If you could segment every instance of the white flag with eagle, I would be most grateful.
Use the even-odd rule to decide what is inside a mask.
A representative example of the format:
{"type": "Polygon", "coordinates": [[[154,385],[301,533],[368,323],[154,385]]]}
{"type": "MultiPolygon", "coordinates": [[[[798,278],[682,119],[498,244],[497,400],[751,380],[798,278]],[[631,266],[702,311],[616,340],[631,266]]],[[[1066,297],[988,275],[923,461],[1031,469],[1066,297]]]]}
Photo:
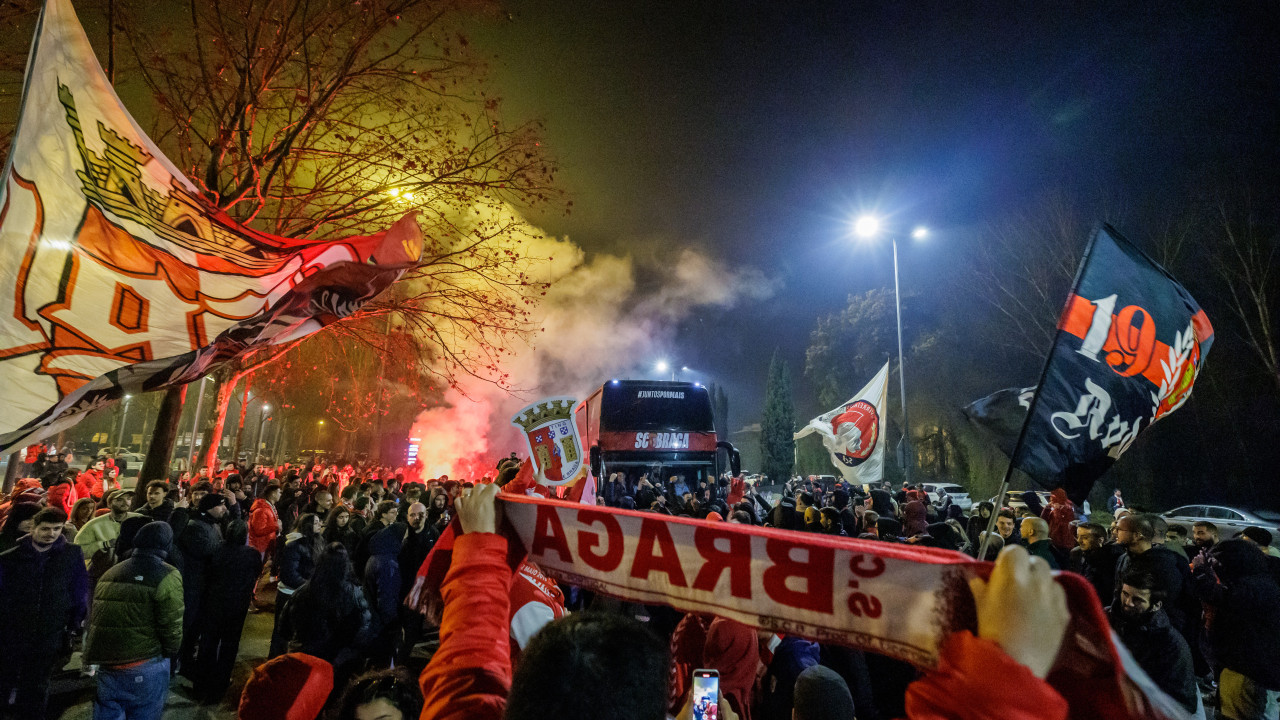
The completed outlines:
{"type": "Polygon", "coordinates": [[[0,453],[29,444],[75,424],[89,411],[119,400],[122,396],[190,382],[253,348],[292,341],[346,316],[391,285],[421,257],[422,234],[411,214],[376,235],[307,242],[262,233],[239,224],[210,203],[149,139],[122,104],[102,70],[68,0],[47,0],[40,16],[28,63],[19,118],[0,187],[0,385],[5,391],[5,413],[0,414],[0,453]]]}

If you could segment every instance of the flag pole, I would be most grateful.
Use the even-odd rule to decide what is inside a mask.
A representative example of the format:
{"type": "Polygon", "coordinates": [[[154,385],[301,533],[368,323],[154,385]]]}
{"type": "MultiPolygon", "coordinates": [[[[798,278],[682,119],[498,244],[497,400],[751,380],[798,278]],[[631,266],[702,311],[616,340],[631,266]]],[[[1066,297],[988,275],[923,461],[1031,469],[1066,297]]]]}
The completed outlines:
{"type": "Polygon", "coordinates": [[[999,489],[985,533],[982,537],[977,557],[980,561],[984,559],[996,524],[997,518],[1013,472],[1016,459],[1023,445],[1028,427],[1034,415],[1053,355],[1053,351],[1062,332],[1062,319],[1075,295],[1090,260],[1098,236],[1102,229],[1101,225],[1094,229],[1088,242],[1059,317],[1059,324],[1052,343],[1044,361],[1035,390],[1022,424],[999,489]]]}

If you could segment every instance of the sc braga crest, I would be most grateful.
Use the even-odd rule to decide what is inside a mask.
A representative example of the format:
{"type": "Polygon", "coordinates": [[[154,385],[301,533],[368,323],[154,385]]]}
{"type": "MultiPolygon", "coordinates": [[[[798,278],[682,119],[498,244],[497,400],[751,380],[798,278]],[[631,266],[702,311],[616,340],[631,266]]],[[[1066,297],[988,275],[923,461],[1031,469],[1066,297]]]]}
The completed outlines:
{"type": "Polygon", "coordinates": [[[849,467],[856,467],[869,458],[876,446],[878,440],[880,423],[877,411],[873,404],[864,400],[859,400],[844,407],[831,421],[833,434],[844,451],[834,454],[842,463],[849,467]]]}
{"type": "Polygon", "coordinates": [[[544,399],[524,408],[512,418],[512,425],[524,431],[531,452],[530,456],[535,467],[545,478],[548,485],[565,485],[577,479],[584,469],[582,445],[572,415],[577,399],[570,397],[554,397],[544,399]]]}

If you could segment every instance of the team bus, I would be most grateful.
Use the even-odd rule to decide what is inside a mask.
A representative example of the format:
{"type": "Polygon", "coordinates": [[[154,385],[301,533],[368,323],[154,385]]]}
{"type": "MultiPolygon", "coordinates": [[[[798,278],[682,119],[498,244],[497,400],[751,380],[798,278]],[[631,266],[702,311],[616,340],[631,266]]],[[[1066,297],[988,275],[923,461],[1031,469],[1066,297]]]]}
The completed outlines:
{"type": "Polygon", "coordinates": [[[632,483],[644,472],[656,485],[673,475],[681,475],[692,489],[705,480],[714,486],[714,479],[725,472],[740,473],[740,453],[728,442],[719,440],[715,433],[711,401],[708,389],[697,383],[638,380],[611,380],[578,404],[574,412],[581,440],[587,448],[593,474],[602,483],[613,472],[626,472],[632,483]]]}

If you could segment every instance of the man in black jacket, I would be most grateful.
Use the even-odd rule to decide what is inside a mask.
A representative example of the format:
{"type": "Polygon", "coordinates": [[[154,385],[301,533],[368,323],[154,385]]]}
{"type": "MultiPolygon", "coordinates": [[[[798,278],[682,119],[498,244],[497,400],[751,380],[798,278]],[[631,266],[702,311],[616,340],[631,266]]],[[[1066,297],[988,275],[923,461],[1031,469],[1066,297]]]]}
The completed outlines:
{"type": "Polygon", "coordinates": [[[1121,579],[1132,570],[1151,574],[1165,598],[1165,610],[1173,627],[1187,636],[1190,629],[1188,618],[1194,607],[1190,592],[1190,569],[1177,554],[1167,549],[1153,545],[1154,526],[1149,516],[1130,514],[1118,520],[1116,534],[1117,544],[1125,548],[1125,553],[1119,557],[1116,567],[1116,582],[1110,605],[1116,606],[1120,601],[1121,579]]]}
{"type": "Polygon", "coordinates": [[[1237,720],[1259,720],[1276,717],[1277,693],[1280,689],[1280,596],[1280,588],[1268,571],[1264,555],[1244,540],[1233,539],[1220,542],[1193,560],[1193,586],[1197,597],[1213,610],[1213,621],[1207,633],[1214,660],[1223,669],[1219,678],[1220,716],[1237,720]]]}
{"type": "Polygon", "coordinates": [[[1130,572],[1121,579],[1120,604],[1106,609],[1112,626],[1139,665],[1160,688],[1192,714],[1196,714],[1200,701],[1189,646],[1180,633],[1173,629],[1163,608],[1164,595],[1153,576],[1148,573],[1130,572]]]}
{"type": "Polygon", "coordinates": [[[1079,551],[1072,554],[1073,564],[1072,570],[1085,577],[1095,589],[1104,607],[1112,602],[1115,588],[1115,571],[1118,558],[1125,550],[1122,546],[1106,543],[1107,531],[1102,525],[1094,523],[1085,523],[1076,527],[1076,534],[1079,551]]]}
{"type": "Polygon", "coordinates": [[[175,541],[182,556],[181,572],[185,610],[183,615],[184,631],[180,665],[182,673],[194,679],[195,673],[193,662],[199,639],[199,629],[202,624],[202,601],[212,560],[222,545],[220,523],[227,513],[226,498],[219,493],[209,492],[200,499],[197,512],[193,514],[175,541]]]}
{"type": "Polygon", "coordinates": [[[61,509],[46,508],[34,514],[32,532],[21,538],[16,546],[0,555],[0,605],[8,617],[0,660],[0,716],[39,720],[44,717],[51,674],[70,653],[70,636],[80,628],[88,608],[89,579],[80,547],[66,541],[61,531],[68,517],[61,509]]]}

